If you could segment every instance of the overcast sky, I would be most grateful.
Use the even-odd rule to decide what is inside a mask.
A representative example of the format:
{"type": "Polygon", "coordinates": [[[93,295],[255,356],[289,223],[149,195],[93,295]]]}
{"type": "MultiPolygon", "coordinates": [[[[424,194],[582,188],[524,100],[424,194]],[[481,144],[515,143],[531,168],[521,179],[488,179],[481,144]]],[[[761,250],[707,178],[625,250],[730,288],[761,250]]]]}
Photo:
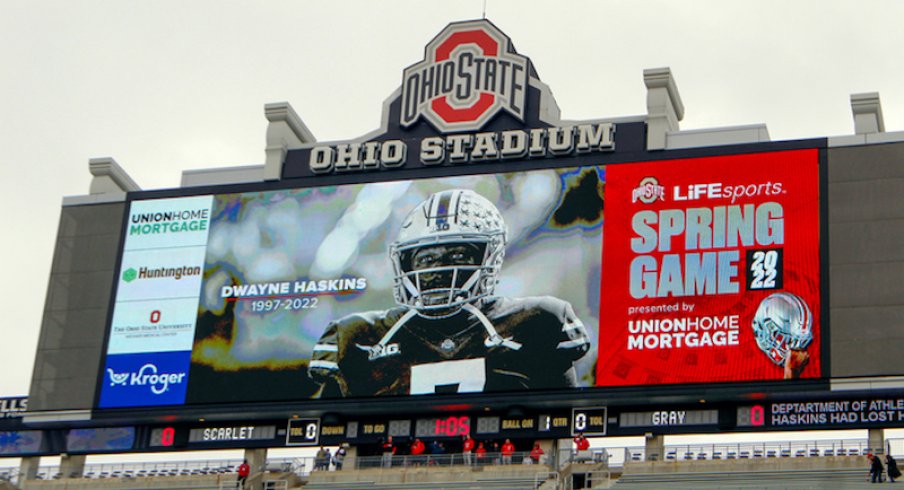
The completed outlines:
{"type": "MultiPolygon", "coordinates": [[[[264,1],[0,0],[0,134],[3,224],[0,242],[4,263],[0,294],[3,309],[0,396],[27,395],[63,196],[87,194],[90,182],[88,158],[112,155],[143,189],[177,187],[182,170],[263,163],[266,123],[262,106],[267,102],[289,101],[319,140],[352,139],[378,127],[383,100],[400,84],[403,68],[422,59],[425,44],[449,22],[480,18],[484,1],[264,1]]],[[[670,66],[687,110],[682,129],[766,123],[773,141],[854,133],[849,98],[852,93],[880,91],[887,131],[904,131],[904,43],[900,34],[904,5],[901,0],[801,1],[574,1],[486,0],[486,16],[511,37],[518,52],[531,58],[541,79],[550,86],[565,119],[586,119],[645,114],[645,93],[642,70],[670,66]]]]}

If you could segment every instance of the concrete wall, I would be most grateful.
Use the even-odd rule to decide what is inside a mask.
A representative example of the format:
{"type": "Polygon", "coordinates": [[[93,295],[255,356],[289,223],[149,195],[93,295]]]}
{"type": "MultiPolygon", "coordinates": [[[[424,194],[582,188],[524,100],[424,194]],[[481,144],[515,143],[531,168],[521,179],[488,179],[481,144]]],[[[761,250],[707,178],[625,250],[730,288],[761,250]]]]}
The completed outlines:
{"type": "Polygon", "coordinates": [[[118,203],[62,207],[60,222],[29,396],[29,411],[90,409],[93,405],[114,277],[114,271],[125,203],[118,203]]]}
{"type": "Polygon", "coordinates": [[[844,377],[904,374],[904,143],[887,144],[829,149],[828,157],[828,197],[831,363],[831,377],[844,377]]]}

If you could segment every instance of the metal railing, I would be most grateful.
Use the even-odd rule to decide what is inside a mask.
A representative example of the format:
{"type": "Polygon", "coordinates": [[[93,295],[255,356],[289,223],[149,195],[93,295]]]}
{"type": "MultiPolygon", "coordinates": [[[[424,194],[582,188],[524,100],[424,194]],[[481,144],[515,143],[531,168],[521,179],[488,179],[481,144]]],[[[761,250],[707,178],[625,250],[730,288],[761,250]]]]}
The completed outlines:
{"type": "Polygon", "coordinates": [[[548,472],[539,472],[535,473],[534,478],[534,483],[533,488],[537,489],[548,481],[552,480],[555,482],[554,486],[556,489],[560,488],[560,473],[553,471],[548,472]]]}
{"type": "Polygon", "coordinates": [[[288,480],[266,480],[263,486],[264,490],[288,490],[288,480]]]}
{"type": "Polygon", "coordinates": [[[2,467],[0,470],[0,482],[9,482],[14,484],[18,484],[21,475],[20,471],[18,467],[2,467]]]}
{"type": "Polygon", "coordinates": [[[574,477],[571,478],[571,489],[574,490],[595,489],[610,488],[613,484],[610,471],[606,470],[596,470],[580,473],[582,477],[581,485],[577,486],[574,485],[574,477]]]}
{"type": "Polygon", "coordinates": [[[605,463],[609,463],[611,458],[610,449],[598,447],[582,451],[577,451],[569,449],[562,449],[558,452],[557,457],[558,467],[562,468],[568,464],[575,463],[588,464],[605,463]]]}
{"type": "MultiPolygon", "coordinates": [[[[556,459],[560,469],[571,463],[580,463],[591,464],[606,463],[609,468],[622,468],[626,463],[650,461],[677,461],[778,458],[841,456],[861,456],[871,452],[881,454],[885,452],[886,448],[871,448],[865,438],[851,440],[826,440],[773,442],[752,442],[704,444],[666,445],[662,454],[648,453],[644,446],[594,447],[582,452],[564,448],[558,452],[556,459]]],[[[888,439],[886,446],[893,455],[904,455],[904,439],[888,439]]]]}
{"type": "Polygon", "coordinates": [[[609,465],[614,466],[630,462],[653,461],[687,461],[778,458],[822,457],[831,456],[861,456],[871,452],[884,453],[884,448],[870,448],[866,439],[855,439],[853,440],[827,440],[776,442],[744,442],[728,444],[707,444],[669,445],[665,446],[662,454],[648,453],[644,447],[624,447],[620,458],[613,457],[609,465]]]}
{"type": "MultiPolygon", "coordinates": [[[[510,456],[506,456],[501,453],[487,453],[482,456],[476,454],[466,455],[461,453],[445,454],[439,454],[376,456],[363,456],[355,458],[355,469],[376,468],[410,467],[415,466],[455,466],[459,465],[470,466],[483,466],[525,464],[534,464],[530,457],[528,452],[515,452],[510,456]]],[[[544,454],[540,459],[539,464],[548,464],[548,458],[544,454]]]]}
{"type": "MultiPolygon", "coordinates": [[[[242,460],[234,459],[217,460],[173,461],[117,463],[89,463],[80,471],[64,474],[59,465],[39,466],[35,479],[44,480],[67,479],[75,478],[80,479],[136,478],[214,475],[235,473],[242,460]]],[[[313,468],[313,457],[301,457],[297,458],[268,458],[263,471],[276,472],[290,472],[302,476],[308,475],[313,468]]],[[[0,468],[0,481],[6,480],[16,484],[22,479],[18,468],[0,468]]]]}
{"type": "Polygon", "coordinates": [[[887,439],[885,444],[886,452],[894,457],[899,458],[904,457],[904,438],[891,438],[887,439]]]}

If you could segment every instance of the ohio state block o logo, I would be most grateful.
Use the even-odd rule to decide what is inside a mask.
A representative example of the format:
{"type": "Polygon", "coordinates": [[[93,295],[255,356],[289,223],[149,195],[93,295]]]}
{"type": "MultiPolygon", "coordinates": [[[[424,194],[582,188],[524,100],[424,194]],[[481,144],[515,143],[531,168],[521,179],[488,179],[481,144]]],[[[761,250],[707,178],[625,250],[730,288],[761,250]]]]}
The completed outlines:
{"type": "Polygon", "coordinates": [[[402,95],[401,126],[408,127],[423,117],[441,132],[471,131],[480,129],[484,124],[501,111],[507,111],[523,123],[530,61],[511,50],[509,38],[485,20],[451,24],[427,45],[424,60],[406,69],[403,76],[402,95]]]}

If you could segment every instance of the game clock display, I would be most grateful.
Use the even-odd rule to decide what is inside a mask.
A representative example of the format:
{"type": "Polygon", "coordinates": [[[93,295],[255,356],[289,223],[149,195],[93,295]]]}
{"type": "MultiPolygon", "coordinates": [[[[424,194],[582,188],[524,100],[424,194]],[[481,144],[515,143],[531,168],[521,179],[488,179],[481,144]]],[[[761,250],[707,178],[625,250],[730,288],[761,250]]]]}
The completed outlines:
{"type": "Polygon", "coordinates": [[[418,419],[415,425],[415,437],[455,437],[470,434],[471,430],[470,416],[450,416],[442,418],[418,419]]]}

